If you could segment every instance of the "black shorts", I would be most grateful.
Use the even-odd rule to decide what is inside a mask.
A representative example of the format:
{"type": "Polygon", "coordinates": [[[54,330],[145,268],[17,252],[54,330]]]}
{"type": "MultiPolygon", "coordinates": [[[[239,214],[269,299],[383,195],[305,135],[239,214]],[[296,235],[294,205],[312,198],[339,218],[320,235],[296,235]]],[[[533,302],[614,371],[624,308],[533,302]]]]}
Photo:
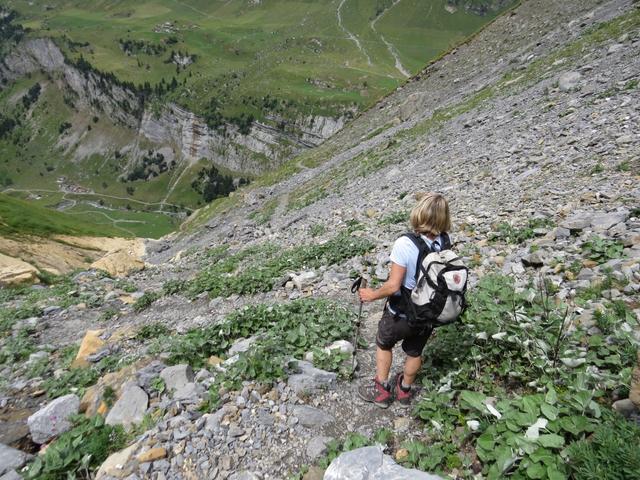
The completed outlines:
{"type": "Polygon", "coordinates": [[[377,346],[383,350],[391,350],[398,341],[402,340],[402,349],[409,357],[420,357],[428,339],[432,332],[432,328],[429,328],[423,332],[417,332],[409,326],[406,317],[401,317],[390,312],[385,307],[381,320],[379,321],[376,342],[377,346]]]}

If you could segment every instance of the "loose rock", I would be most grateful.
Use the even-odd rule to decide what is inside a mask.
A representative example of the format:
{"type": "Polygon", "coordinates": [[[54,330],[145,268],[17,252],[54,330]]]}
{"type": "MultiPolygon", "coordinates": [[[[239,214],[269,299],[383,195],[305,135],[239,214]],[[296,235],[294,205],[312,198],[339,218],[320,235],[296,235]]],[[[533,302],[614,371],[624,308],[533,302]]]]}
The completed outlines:
{"type": "Polygon", "coordinates": [[[72,425],[69,419],[73,415],[77,414],[79,410],[80,400],[76,395],[70,394],[56,399],[40,410],[29,417],[27,421],[30,431],[32,439],[35,443],[42,444],[47,442],[58,435],[69,430],[72,425]]]}

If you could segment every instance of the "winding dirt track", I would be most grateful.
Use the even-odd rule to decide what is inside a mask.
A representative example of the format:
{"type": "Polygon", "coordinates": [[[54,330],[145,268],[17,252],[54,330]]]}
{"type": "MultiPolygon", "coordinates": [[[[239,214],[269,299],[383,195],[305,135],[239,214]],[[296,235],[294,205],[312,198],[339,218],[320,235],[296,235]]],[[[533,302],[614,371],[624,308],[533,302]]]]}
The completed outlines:
{"type": "Polygon", "coordinates": [[[342,21],[341,9],[347,0],[341,0],[341,1],[337,8],[337,18],[339,27],[343,30],[349,39],[355,43],[357,47],[363,54],[366,57],[368,65],[373,65],[370,57],[362,45],[359,39],[351,32],[345,27],[342,21]]]}
{"type": "Polygon", "coordinates": [[[398,4],[399,4],[401,0],[394,0],[393,4],[389,8],[384,11],[370,23],[371,29],[379,36],[382,41],[386,46],[388,50],[393,57],[395,61],[395,67],[404,77],[408,78],[412,75],[404,67],[400,59],[397,51],[392,43],[388,42],[382,34],[376,30],[375,24],[398,4]]]}

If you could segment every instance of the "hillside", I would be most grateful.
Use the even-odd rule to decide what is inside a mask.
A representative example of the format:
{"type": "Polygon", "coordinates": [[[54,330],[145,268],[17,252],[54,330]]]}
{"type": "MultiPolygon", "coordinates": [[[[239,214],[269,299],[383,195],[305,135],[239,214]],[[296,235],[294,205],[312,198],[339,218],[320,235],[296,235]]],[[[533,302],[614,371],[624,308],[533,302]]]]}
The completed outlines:
{"type": "MultiPolygon", "coordinates": [[[[177,234],[147,243],[147,269],[119,281],[89,270],[57,279],[47,288],[4,289],[0,319],[1,443],[16,469],[27,463],[26,478],[63,478],[70,472],[98,471],[97,478],[348,479],[365,470],[345,452],[356,449],[372,465],[391,461],[445,478],[534,479],[637,478],[640,407],[640,109],[640,8],[632,0],[530,0],[497,19],[468,41],[423,70],[319,146],[283,164],[280,169],[193,213],[177,234]],[[374,344],[383,302],[365,305],[355,376],[349,375],[357,303],[349,290],[354,277],[363,273],[375,286],[386,279],[391,244],[405,230],[415,192],[440,190],[451,202],[455,248],[471,270],[469,308],[458,324],[438,329],[425,350],[418,397],[409,409],[396,402],[386,411],[360,401],[356,387],[374,376],[374,344]],[[50,428],[45,420],[54,412],[60,419],[80,410],[87,417],[50,428]],[[63,431],[36,460],[28,456],[63,431]],[[347,468],[335,476],[337,456],[347,468]]],[[[398,479],[435,478],[401,469],[398,479]]],[[[402,351],[395,348],[393,373],[401,368],[402,351]]]]}
{"type": "Polygon", "coordinates": [[[513,1],[437,2],[428,4],[414,1],[394,2],[378,0],[299,2],[288,0],[186,3],[160,0],[141,4],[134,2],[50,2],[46,4],[12,0],[2,21],[6,31],[1,54],[0,181],[7,193],[36,194],[41,205],[78,212],[106,213],[94,204],[109,208],[111,218],[142,220],[136,234],[155,238],[171,231],[193,210],[274,169],[303,150],[317,146],[444,51],[466,38],[512,5],[513,1]]]}

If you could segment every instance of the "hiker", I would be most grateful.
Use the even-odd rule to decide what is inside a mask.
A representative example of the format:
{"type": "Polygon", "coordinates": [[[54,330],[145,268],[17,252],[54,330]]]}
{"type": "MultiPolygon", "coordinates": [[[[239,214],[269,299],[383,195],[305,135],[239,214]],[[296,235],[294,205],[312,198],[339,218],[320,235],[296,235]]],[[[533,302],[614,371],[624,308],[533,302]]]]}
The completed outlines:
{"type": "Polygon", "coordinates": [[[383,408],[388,408],[395,398],[404,405],[409,403],[416,390],[412,387],[422,363],[422,351],[433,330],[430,326],[417,329],[410,327],[403,309],[404,300],[401,290],[411,291],[416,286],[416,270],[419,254],[416,242],[424,241],[430,251],[438,251],[451,248],[451,244],[448,232],[451,228],[451,222],[448,202],[441,194],[433,193],[415,195],[418,202],[410,213],[410,223],[415,235],[413,241],[409,236],[403,235],[395,241],[390,255],[391,263],[390,273],[387,281],[379,289],[363,288],[359,290],[360,300],[364,303],[386,298],[383,314],[378,326],[376,341],[376,376],[371,383],[367,382],[360,387],[358,393],[362,399],[383,408]],[[396,374],[391,383],[389,377],[392,360],[392,349],[398,341],[402,341],[402,348],[407,356],[405,362],[403,371],[396,374]]]}

